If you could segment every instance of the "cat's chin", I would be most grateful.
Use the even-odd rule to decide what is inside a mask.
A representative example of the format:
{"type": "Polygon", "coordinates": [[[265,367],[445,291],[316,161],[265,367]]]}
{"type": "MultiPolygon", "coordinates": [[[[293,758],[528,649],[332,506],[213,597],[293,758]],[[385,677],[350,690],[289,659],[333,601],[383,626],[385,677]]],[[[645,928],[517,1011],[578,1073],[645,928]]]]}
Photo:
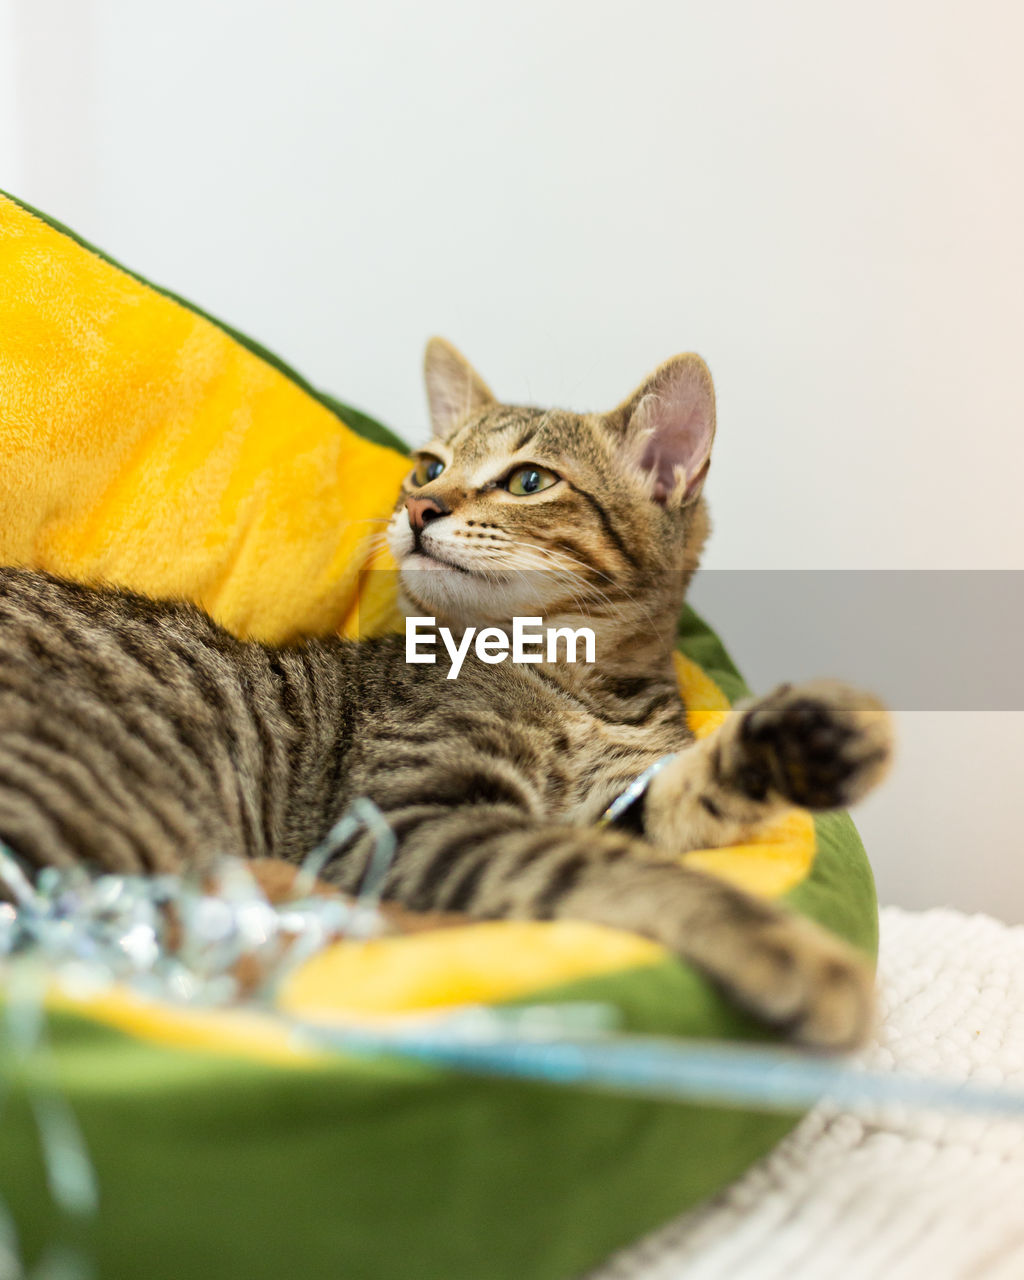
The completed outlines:
{"type": "Polygon", "coordinates": [[[446,560],[425,552],[412,552],[403,559],[401,566],[401,571],[404,577],[407,571],[411,573],[447,571],[460,574],[472,574],[472,570],[453,561],[446,560]]]}
{"type": "Polygon", "coordinates": [[[407,614],[432,615],[450,626],[487,625],[504,626],[515,616],[535,616],[544,613],[543,593],[538,594],[537,572],[512,572],[500,575],[463,568],[420,554],[410,554],[402,560],[399,574],[402,611],[407,614]]]}

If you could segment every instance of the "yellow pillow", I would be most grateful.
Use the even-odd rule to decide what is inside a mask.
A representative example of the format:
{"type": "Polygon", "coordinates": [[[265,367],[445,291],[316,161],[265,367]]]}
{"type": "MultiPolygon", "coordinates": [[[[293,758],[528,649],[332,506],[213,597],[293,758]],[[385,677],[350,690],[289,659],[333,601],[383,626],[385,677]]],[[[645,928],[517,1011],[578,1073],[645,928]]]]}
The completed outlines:
{"type": "MultiPolygon", "coordinates": [[[[300,633],[353,632],[360,569],[386,564],[386,553],[369,550],[407,465],[401,453],[366,439],[294,379],[207,318],[130,275],[9,198],[0,197],[0,562],[40,568],[78,580],[113,582],[154,596],[191,598],[236,634],[277,642],[300,633]]],[[[369,612],[388,603],[363,601],[364,626],[369,612]]]]}

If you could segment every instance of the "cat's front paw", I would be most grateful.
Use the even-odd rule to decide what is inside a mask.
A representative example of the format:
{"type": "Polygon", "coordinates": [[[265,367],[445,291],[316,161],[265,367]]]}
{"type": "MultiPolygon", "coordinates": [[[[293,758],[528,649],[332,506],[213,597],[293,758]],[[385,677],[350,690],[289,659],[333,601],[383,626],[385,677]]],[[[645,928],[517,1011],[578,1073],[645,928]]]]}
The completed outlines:
{"type": "Polygon", "coordinates": [[[837,681],[821,680],[794,686],[784,685],[743,712],[738,732],[735,783],[752,799],[764,799],[772,789],[793,803],[816,811],[844,807],[859,799],[879,782],[889,766],[892,752],[892,730],[890,717],[881,703],[871,695],[837,681]]]}
{"type": "Polygon", "coordinates": [[[752,931],[747,928],[736,932],[735,947],[723,951],[708,971],[736,1001],[769,1024],[782,1028],[806,1046],[832,1051],[852,1050],[864,1043],[874,1023],[874,983],[872,971],[860,953],[810,921],[782,913],[774,920],[765,921],[752,931]]]}

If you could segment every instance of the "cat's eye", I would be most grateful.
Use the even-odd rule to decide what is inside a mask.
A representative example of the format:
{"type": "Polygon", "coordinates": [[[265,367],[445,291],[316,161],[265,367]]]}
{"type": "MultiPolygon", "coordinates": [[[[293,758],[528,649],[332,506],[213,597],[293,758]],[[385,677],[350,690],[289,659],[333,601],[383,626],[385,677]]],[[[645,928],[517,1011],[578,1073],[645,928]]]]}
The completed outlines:
{"type": "Polygon", "coordinates": [[[518,496],[527,496],[548,489],[558,482],[560,477],[554,473],[542,467],[529,465],[518,468],[507,477],[504,486],[511,495],[518,496]]]}
{"type": "Polygon", "coordinates": [[[435,480],[445,469],[445,464],[439,459],[430,455],[424,455],[417,461],[412,473],[412,479],[415,484],[420,486],[435,480]]]}

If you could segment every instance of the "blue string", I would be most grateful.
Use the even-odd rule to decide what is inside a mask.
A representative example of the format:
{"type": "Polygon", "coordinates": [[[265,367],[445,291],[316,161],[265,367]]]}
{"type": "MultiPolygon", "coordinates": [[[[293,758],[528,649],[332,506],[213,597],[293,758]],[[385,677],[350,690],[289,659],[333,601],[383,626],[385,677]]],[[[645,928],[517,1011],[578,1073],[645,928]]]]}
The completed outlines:
{"type": "Polygon", "coordinates": [[[752,1047],[728,1042],[671,1041],[655,1037],[621,1035],[587,1040],[560,1040],[541,1043],[498,1034],[486,1040],[465,1038],[441,1026],[431,1032],[374,1032],[319,1028],[299,1023],[303,1035],[322,1045],[359,1054],[394,1054],[432,1065],[476,1073],[628,1093],[673,1101],[786,1112],[808,1108],[825,1099],[844,1109],[858,1110],[893,1104],[920,1109],[996,1114],[1024,1118],[1024,1090],[873,1071],[843,1061],[818,1058],[802,1052],[767,1046],[752,1047]]]}

